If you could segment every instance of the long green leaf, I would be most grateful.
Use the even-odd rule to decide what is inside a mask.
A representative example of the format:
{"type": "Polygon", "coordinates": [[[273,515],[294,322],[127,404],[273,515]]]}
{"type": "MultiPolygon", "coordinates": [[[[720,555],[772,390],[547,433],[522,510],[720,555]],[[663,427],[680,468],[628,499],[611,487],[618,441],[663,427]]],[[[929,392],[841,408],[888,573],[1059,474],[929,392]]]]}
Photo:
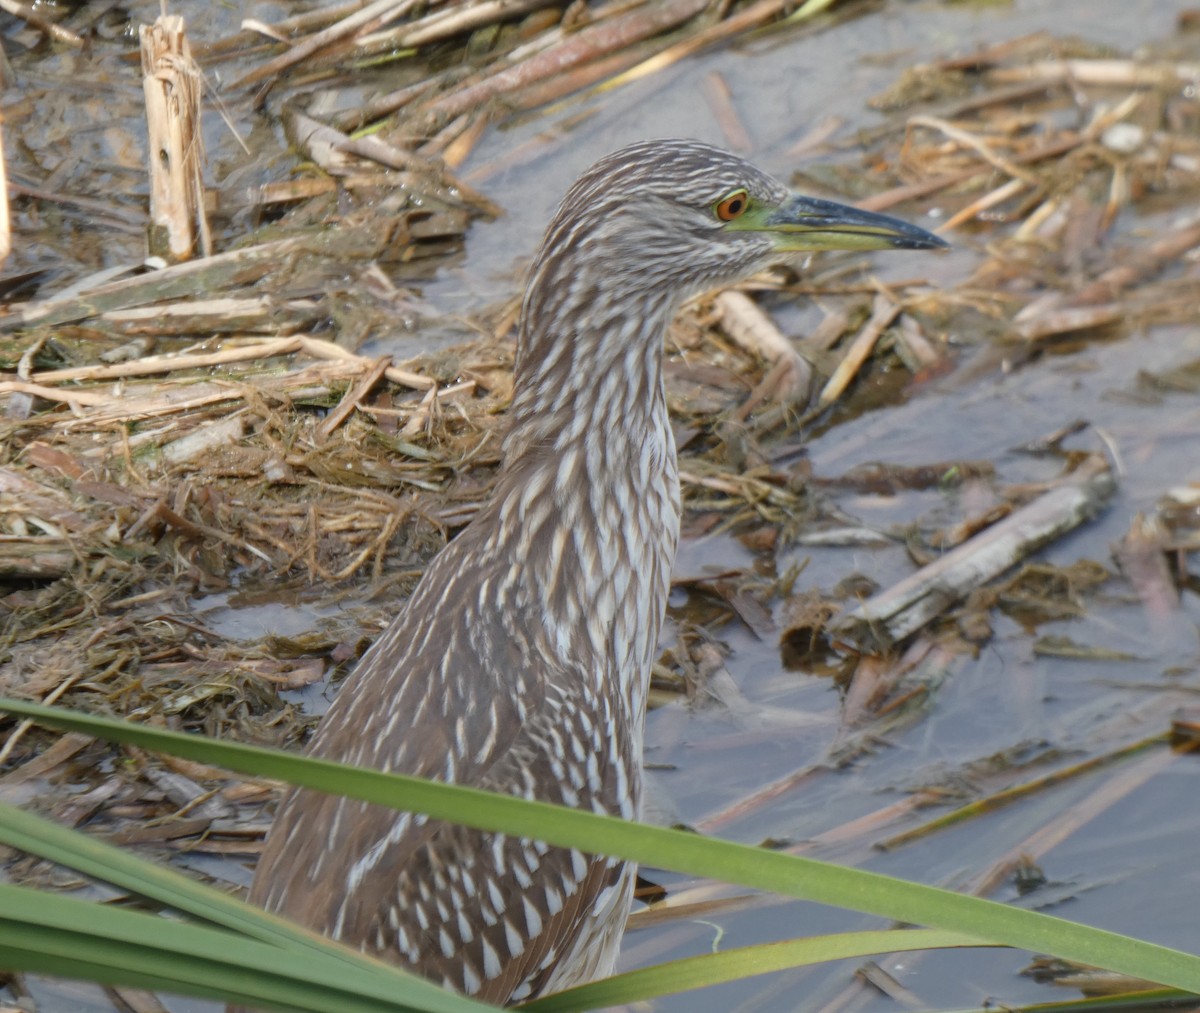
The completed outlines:
{"type": "Polygon", "coordinates": [[[1200,959],[1187,953],[1045,915],[872,873],[673,831],[471,789],[353,767],[240,744],[226,743],[0,698],[0,708],[55,727],[156,750],[258,776],[275,777],[315,789],[421,813],[485,830],[539,838],[557,846],[572,847],[851,909],[882,917],[967,934],[979,940],[1039,951],[1200,993],[1200,959]]]}
{"type": "MultiPolygon", "coordinates": [[[[1131,1011],[1135,1013],[1157,1013],[1182,1007],[1190,1011],[1195,1009],[1195,998],[1193,994],[1171,989],[1141,989],[1127,992],[1017,1006],[1005,1005],[1005,1013],[1112,1013],[1116,1011],[1131,1011]]],[[[994,1013],[994,1007],[987,1008],[976,1007],[964,1009],[943,1011],[943,1013],[994,1013]]]]}
{"type": "Polygon", "coordinates": [[[0,884],[0,967],[80,978],[103,983],[157,989],[298,1013],[463,1013],[489,1008],[424,983],[416,996],[372,974],[345,974],[345,966],[304,954],[286,952],[268,944],[242,938],[226,931],[110,907],[48,892],[0,884]]]}
{"type": "MultiPolygon", "coordinates": [[[[186,914],[225,927],[254,939],[316,959],[329,960],[329,974],[347,973],[346,964],[358,974],[375,976],[387,987],[417,1000],[432,1002],[446,993],[427,981],[337,943],[165,867],[140,858],[86,834],[59,826],[48,820],[5,803],[0,803],[0,842],[112,884],[186,914]]],[[[491,1008],[477,1003],[474,1008],[480,1010],[491,1008]]]]}
{"type": "Polygon", "coordinates": [[[756,975],[834,960],[906,951],[983,945],[974,938],[944,931],[904,929],[867,931],[810,937],[747,947],[682,959],[648,968],[613,976],[593,983],[576,987],[522,1004],[521,1009],[530,1013],[562,1013],[634,1003],[704,987],[736,981],[756,975]]]}
{"type": "Polygon", "coordinates": [[[111,884],[194,917],[285,948],[313,949],[331,953],[349,962],[390,975],[394,968],[339,945],[328,947],[329,940],[159,864],[149,862],[90,835],[65,828],[32,813],[0,801],[0,844],[25,851],[111,884]]]}
{"type": "MultiPolygon", "coordinates": [[[[445,994],[433,985],[307,931],[169,869],[137,857],[80,832],[61,827],[31,813],[0,803],[0,842],[27,851],[165,904],[275,945],[322,958],[330,957],[358,967],[346,968],[330,967],[330,975],[382,973],[391,989],[419,1004],[427,989],[435,1001],[445,994]]],[[[575,1010],[620,1005],[805,964],[873,953],[947,946],[978,945],[977,941],[957,934],[923,930],[849,933],[754,946],[677,961],[621,975],[527,1004],[533,1009],[575,1010]]],[[[70,974],[74,969],[59,969],[59,973],[70,974]]]]}

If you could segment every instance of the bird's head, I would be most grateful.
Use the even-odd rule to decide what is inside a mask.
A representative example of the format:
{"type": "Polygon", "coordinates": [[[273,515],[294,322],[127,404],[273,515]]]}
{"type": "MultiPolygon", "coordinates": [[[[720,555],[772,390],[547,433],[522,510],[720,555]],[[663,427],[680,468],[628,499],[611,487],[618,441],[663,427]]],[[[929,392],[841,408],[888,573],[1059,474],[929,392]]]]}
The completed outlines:
{"type": "Polygon", "coordinates": [[[631,145],[601,159],[577,180],[558,207],[531,268],[519,329],[514,416],[529,421],[561,407],[569,414],[595,402],[594,385],[609,377],[622,377],[632,403],[650,402],[641,396],[645,383],[651,383],[662,354],[662,334],[680,300],[746,277],[796,252],[838,249],[938,249],[948,245],[932,234],[902,220],[796,194],[738,156],[696,141],[657,140],[631,145]]]}
{"type": "Polygon", "coordinates": [[[655,140],[635,144],[604,157],[581,176],[566,195],[547,232],[540,261],[553,256],[569,268],[560,283],[579,282],[580,263],[595,270],[595,280],[612,289],[654,291],[681,297],[742,278],[792,253],[827,250],[938,249],[948,245],[932,233],[898,219],[794,193],[740,157],[706,144],[688,140],[655,140]]]}

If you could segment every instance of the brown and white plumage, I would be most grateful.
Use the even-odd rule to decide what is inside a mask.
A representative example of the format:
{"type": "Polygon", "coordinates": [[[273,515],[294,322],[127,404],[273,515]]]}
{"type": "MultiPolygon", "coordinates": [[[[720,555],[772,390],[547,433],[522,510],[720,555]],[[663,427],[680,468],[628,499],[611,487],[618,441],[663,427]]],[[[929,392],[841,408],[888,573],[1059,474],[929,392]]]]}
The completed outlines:
{"type": "MultiPolygon", "coordinates": [[[[576,181],[557,211],[533,265],[522,310],[511,427],[492,500],[432,563],[411,599],[345,682],[309,746],[314,755],[633,818],[640,812],[642,747],[648,678],[664,613],[680,522],[676,458],[662,385],[662,337],[680,299],[757,270],[790,250],[844,246],[932,248],[941,241],[901,222],[795,197],[742,159],[694,141],[654,141],[632,146],[603,159],[576,181]],[[744,190],[747,204],[728,220],[718,204],[744,190]]],[[[302,789],[282,802],[256,875],[250,898],[270,910],[410,968],[449,987],[498,1003],[517,1001],[611,972],[631,898],[634,871],[623,863],[509,837],[488,834],[302,789]]]]}

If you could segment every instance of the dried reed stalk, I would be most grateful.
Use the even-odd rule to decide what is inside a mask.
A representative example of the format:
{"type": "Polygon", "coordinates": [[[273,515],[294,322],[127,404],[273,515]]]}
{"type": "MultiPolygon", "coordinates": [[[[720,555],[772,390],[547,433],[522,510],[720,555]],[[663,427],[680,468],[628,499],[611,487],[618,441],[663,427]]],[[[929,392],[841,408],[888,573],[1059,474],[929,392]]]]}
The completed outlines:
{"type": "Polygon", "coordinates": [[[150,206],[149,246],[151,254],[177,263],[191,258],[198,243],[204,257],[212,253],[211,236],[204,208],[203,171],[204,157],[200,121],[200,100],[203,78],[191,54],[181,16],[161,15],[152,26],[139,27],[147,124],[149,136],[150,206]]]}

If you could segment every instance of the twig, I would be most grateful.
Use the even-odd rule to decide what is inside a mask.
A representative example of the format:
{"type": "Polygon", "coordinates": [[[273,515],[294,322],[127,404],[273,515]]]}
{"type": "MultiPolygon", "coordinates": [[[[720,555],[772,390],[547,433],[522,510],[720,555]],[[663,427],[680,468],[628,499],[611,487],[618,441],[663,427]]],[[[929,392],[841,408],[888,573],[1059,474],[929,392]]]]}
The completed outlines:
{"type": "Polygon", "coordinates": [[[1036,305],[1038,313],[1026,319],[1022,319],[1019,313],[1016,319],[1016,332],[1019,337],[1031,342],[1066,333],[1100,327],[1123,319],[1129,315],[1129,306],[1117,303],[1109,303],[1104,305],[1060,308],[1047,307],[1040,301],[1036,305]]]}
{"type": "Polygon", "coordinates": [[[1129,60],[1068,59],[1064,60],[1042,61],[1019,66],[990,69],[987,74],[991,80],[1004,83],[1033,81],[1052,83],[1071,81],[1086,84],[1109,86],[1117,85],[1173,88],[1194,83],[1200,76],[1200,64],[1178,63],[1139,64],[1129,60]]]}
{"type": "MultiPolygon", "coordinates": [[[[902,186],[878,193],[856,202],[856,206],[865,210],[882,211],[900,203],[924,197],[967,182],[992,170],[977,165],[967,169],[927,179],[921,182],[902,186]]],[[[1086,139],[1079,135],[1065,135],[1035,150],[1008,160],[1017,165],[1026,165],[1061,156],[1084,143],[1086,139]]]]}
{"type": "Polygon", "coordinates": [[[625,84],[657,72],[724,39],[744,32],[773,20],[788,7],[788,0],[759,0],[712,25],[690,34],[687,38],[670,46],[622,74],[608,83],[609,87],[625,84]]]}
{"type": "Polygon", "coordinates": [[[1029,780],[1006,788],[942,814],[917,826],[906,829],[874,844],[880,850],[890,851],[952,825],[992,812],[1014,801],[1057,786],[1154,747],[1159,747],[1166,743],[1166,735],[1158,734],[1029,780]]]}
{"type": "Polygon", "coordinates": [[[28,5],[15,0],[0,0],[0,8],[20,19],[51,37],[55,41],[79,48],[84,47],[84,40],[75,33],[45,18],[28,5]]]}
{"type": "Polygon", "coordinates": [[[87,380],[105,380],[205,368],[228,363],[291,354],[303,348],[300,337],[289,337],[249,343],[211,353],[188,355],[156,355],[118,364],[75,367],[48,371],[37,374],[33,379],[42,383],[87,380]]]}
{"type": "Polygon", "coordinates": [[[1004,202],[1017,195],[1029,185],[1024,178],[1014,178],[958,211],[938,228],[938,232],[953,230],[963,223],[972,219],[982,212],[1004,202]]]}
{"type": "MultiPolygon", "coordinates": [[[[54,704],[60,697],[78,681],[90,673],[83,671],[76,671],[61,681],[48,693],[37,702],[48,706],[54,704]]],[[[19,723],[0,750],[0,766],[4,765],[20,740],[35,723],[30,719],[25,719],[19,723]]]]}
{"type": "Polygon", "coordinates": [[[1035,340],[1056,334],[1110,323],[1128,315],[1128,307],[1112,301],[1126,289],[1163,269],[1200,244],[1200,218],[1196,218],[1160,238],[1139,252],[1139,257],[1134,260],[1128,259],[1104,272],[1096,279],[1073,294],[1057,293],[1046,299],[1040,299],[1021,310],[1013,320],[1018,335],[1027,340],[1035,340]]]}
{"type": "MultiPolygon", "coordinates": [[[[353,360],[365,362],[369,361],[331,342],[301,334],[298,339],[304,352],[312,357],[327,360],[353,360]]],[[[415,389],[426,390],[432,389],[437,385],[434,379],[395,366],[388,366],[384,373],[386,378],[397,384],[415,389]]]]}
{"type": "Polygon", "coordinates": [[[474,0],[474,2],[454,4],[433,12],[405,26],[365,36],[358,40],[357,52],[360,57],[440,42],[462,33],[515,18],[550,5],[555,0],[474,0]]]}
{"type": "Polygon", "coordinates": [[[854,340],[819,395],[818,404],[824,407],[836,401],[849,385],[871,353],[878,339],[901,311],[901,305],[882,293],[876,296],[872,317],[854,340]]]}
{"type": "Polygon", "coordinates": [[[149,463],[161,470],[173,465],[183,464],[206,455],[217,447],[234,443],[244,436],[248,424],[244,414],[236,414],[229,417],[208,423],[188,434],[162,446],[157,455],[149,463]]]}
{"type": "MultiPolygon", "coordinates": [[[[731,290],[719,294],[714,302],[721,313],[723,330],[742,348],[774,364],[770,377],[770,396],[778,402],[789,404],[806,401],[812,385],[812,366],[795,348],[791,341],[781,333],[767,314],[752,300],[742,292],[731,290]]],[[[767,385],[765,381],[734,414],[734,418],[745,419],[767,393],[767,385]]]]}
{"type": "Polygon", "coordinates": [[[1004,572],[1027,555],[1099,513],[1116,486],[1106,464],[1097,456],[1078,470],[1067,483],[1043,495],[930,564],[831,623],[831,636],[857,650],[870,653],[885,650],[931,621],[973,589],[1004,572]]]}
{"type": "Polygon", "coordinates": [[[7,158],[4,150],[2,130],[0,133],[0,262],[8,258],[12,248],[12,238],[8,188],[7,158]]]}
{"type": "Polygon", "coordinates": [[[344,18],[335,24],[293,45],[291,49],[240,78],[230,87],[239,89],[278,74],[330,44],[354,33],[373,22],[379,25],[404,15],[417,5],[418,0],[376,0],[376,2],[344,18]]]}
{"type": "Polygon", "coordinates": [[[911,126],[922,126],[935,130],[956,141],[964,147],[974,151],[987,162],[1010,177],[1022,180],[1029,186],[1037,186],[1037,177],[1023,169],[1015,163],[992,151],[984,140],[942,119],[931,116],[914,116],[908,121],[911,126]]]}
{"type": "MultiPolygon", "coordinates": [[[[0,784],[9,789],[35,778],[42,778],[50,771],[73,756],[86,746],[96,741],[91,737],[80,733],[71,732],[62,736],[29,761],[0,778],[0,784]]],[[[0,751],[0,764],[7,761],[15,744],[6,743],[0,751]]]]}
{"type": "Polygon", "coordinates": [[[11,393],[22,393],[52,401],[56,401],[74,405],[94,406],[108,403],[112,399],[105,395],[93,394],[78,390],[50,387],[40,384],[22,381],[0,381],[0,394],[11,393]]]}
{"type": "Polygon", "coordinates": [[[1118,801],[1143,788],[1149,780],[1180,760],[1182,755],[1160,746],[1117,772],[1105,783],[1102,791],[1093,792],[1063,812],[1056,810],[1054,819],[1010,849],[989,867],[961,888],[977,896],[985,896],[998,889],[1011,874],[1013,869],[1031,857],[1036,861],[1097,817],[1111,809],[1118,801]]]}
{"type": "Polygon", "coordinates": [[[441,400],[461,394],[470,394],[474,392],[476,385],[474,381],[467,381],[440,390],[431,388],[414,411],[400,433],[401,438],[408,439],[420,432],[425,427],[433,412],[440,404],[441,400]]]}
{"type": "Polygon", "coordinates": [[[283,113],[285,130],[295,146],[306,152],[326,171],[333,175],[344,176],[353,168],[344,156],[350,155],[370,160],[388,168],[419,173],[428,179],[435,180],[483,213],[497,218],[502,211],[495,203],[473,188],[456,180],[448,181],[443,167],[427,157],[395,146],[376,136],[350,137],[335,128],[309,117],[297,109],[288,106],[283,113]]]}
{"type": "Polygon", "coordinates": [[[712,114],[720,126],[726,142],[731,150],[747,155],[755,149],[742,118],[738,115],[728,83],[718,71],[712,71],[705,75],[703,83],[704,92],[712,114]]]}
{"type": "Polygon", "coordinates": [[[588,26],[564,38],[561,42],[499,71],[477,83],[435,100],[424,107],[424,112],[436,121],[448,120],[506,94],[594,59],[599,54],[608,54],[646,38],[669,30],[699,14],[707,6],[707,0],[669,0],[653,7],[642,7],[588,26]]]}
{"type": "Polygon", "coordinates": [[[362,399],[367,396],[385,373],[390,363],[390,357],[384,356],[376,360],[364,374],[345,394],[340,402],[327,416],[316,429],[316,440],[322,441],[328,438],[358,406],[362,399]]]}
{"type": "Polygon", "coordinates": [[[1108,301],[1125,289],[1175,262],[1187,252],[1200,245],[1200,218],[1196,218],[1160,237],[1144,249],[1138,259],[1131,263],[1123,263],[1106,271],[1088,285],[1073,295],[1070,300],[1071,305],[1085,305],[1108,301]]]}
{"type": "Polygon", "coordinates": [[[54,297],[26,305],[19,311],[0,316],[0,332],[38,324],[49,325],[69,322],[108,312],[175,298],[205,296],[233,284],[249,284],[278,269],[288,256],[310,247],[314,241],[308,236],[296,236],[181,264],[93,288],[84,293],[63,298],[54,297]]]}

